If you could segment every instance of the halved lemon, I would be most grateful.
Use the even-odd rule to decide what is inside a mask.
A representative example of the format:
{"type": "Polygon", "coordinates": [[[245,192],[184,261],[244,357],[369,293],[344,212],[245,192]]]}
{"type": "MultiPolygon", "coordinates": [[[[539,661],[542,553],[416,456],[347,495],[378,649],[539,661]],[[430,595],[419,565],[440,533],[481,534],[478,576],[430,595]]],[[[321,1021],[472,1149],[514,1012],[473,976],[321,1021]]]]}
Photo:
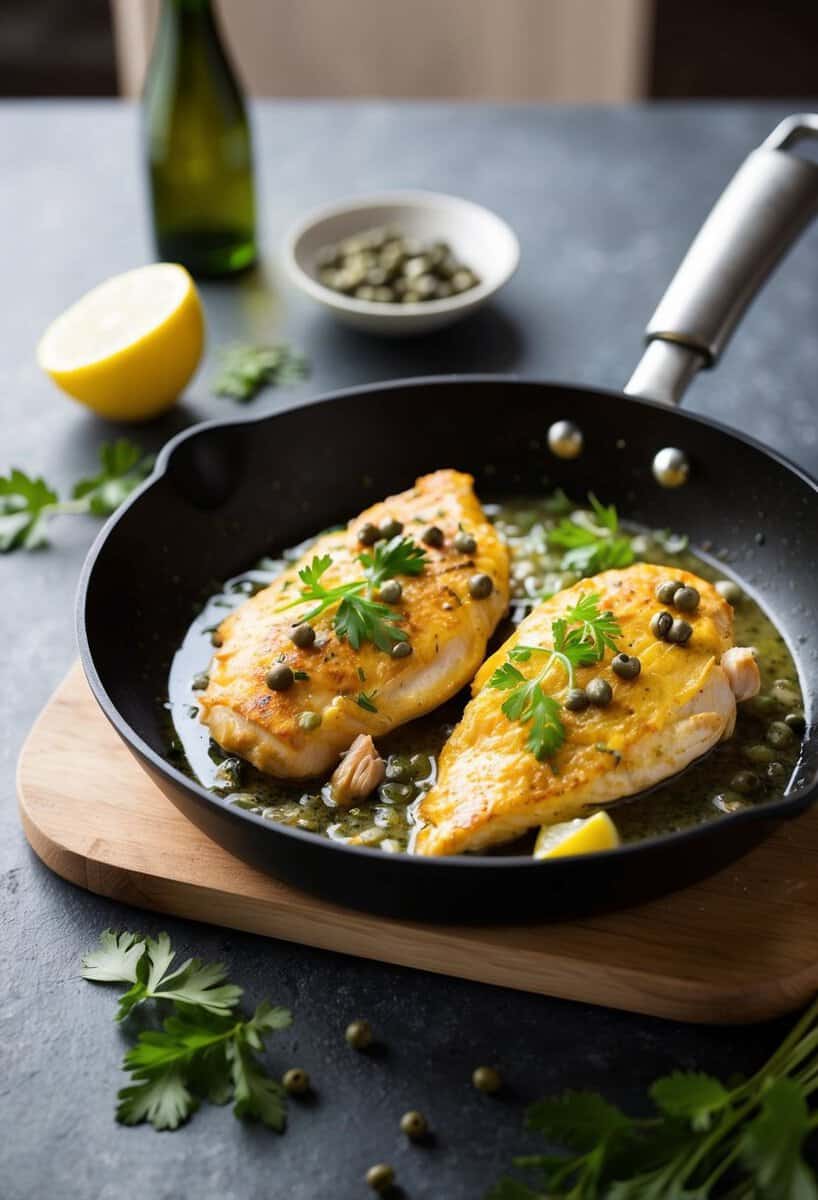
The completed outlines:
{"type": "Polygon", "coordinates": [[[92,289],[53,322],[43,336],[36,351],[39,364],[63,390],[104,418],[119,421],[144,421],[156,416],[172,406],[199,364],[204,340],[204,319],[201,303],[192,278],[180,264],[160,263],[138,268],[114,277],[92,289]]]}
{"type": "Polygon", "coordinates": [[[540,859],[591,853],[612,849],[620,845],[620,838],[615,825],[606,812],[598,812],[593,816],[541,827],[536,840],[533,857],[540,859]]]}

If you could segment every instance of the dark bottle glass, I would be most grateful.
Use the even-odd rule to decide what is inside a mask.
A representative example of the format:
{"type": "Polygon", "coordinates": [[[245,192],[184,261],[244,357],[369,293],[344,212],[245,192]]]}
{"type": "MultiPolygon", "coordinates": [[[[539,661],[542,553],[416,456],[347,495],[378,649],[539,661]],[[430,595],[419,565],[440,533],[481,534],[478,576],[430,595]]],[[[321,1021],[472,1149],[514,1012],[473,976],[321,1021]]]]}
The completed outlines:
{"type": "Polygon", "coordinates": [[[256,257],[255,216],[251,137],[243,95],[223,45],[210,0],[164,0],[143,96],[145,137],[156,248],[161,259],[181,263],[195,275],[226,275],[250,265],[256,257]]]}

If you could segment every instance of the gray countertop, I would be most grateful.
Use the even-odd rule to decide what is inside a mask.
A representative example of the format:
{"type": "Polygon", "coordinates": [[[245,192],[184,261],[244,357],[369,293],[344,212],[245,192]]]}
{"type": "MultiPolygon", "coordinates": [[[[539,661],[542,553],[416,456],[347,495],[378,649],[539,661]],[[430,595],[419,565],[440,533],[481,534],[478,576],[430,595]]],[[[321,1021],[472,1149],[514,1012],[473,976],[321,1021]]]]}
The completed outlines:
{"type": "MultiPolygon", "coordinates": [[[[456,981],[142,913],[74,888],[54,876],[28,851],[15,814],[14,763],[26,730],[74,657],[73,594],[80,564],[97,526],[90,518],[61,520],[48,551],[0,559],[3,622],[0,703],[0,1130],[0,1192],[6,1200],[151,1198],[341,1200],[367,1195],[361,1174],[375,1160],[394,1161],[407,1197],[477,1198],[532,1141],[520,1124],[525,1102],[562,1087],[599,1087],[629,1105],[661,1070],[698,1065],[728,1074],[754,1065],[780,1028],[693,1028],[456,981]],[[236,1123],[226,1110],[206,1109],[176,1135],[118,1127],[112,1119],[123,1040],[112,1022],[113,996],[78,979],[78,960],[106,926],[168,932],[183,952],[225,959],[253,1002],[266,996],[294,1009],[295,1027],[274,1040],[273,1062],[306,1066],[319,1092],[311,1106],[295,1106],[284,1138],[236,1123]],[[342,1027],[357,1014],[368,1017],[384,1036],[389,1052],[371,1061],[351,1054],[343,1044],[342,1027]],[[440,1136],[428,1150],[404,1147],[396,1120],[410,1106],[425,1110],[440,1136]],[[489,1101],[469,1088],[470,1071],[481,1062],[499,1062],[510,1085],[504,1097],[489,1101]]],[[[621,387],[638,357],[642,328],[698,224],[738,163],[790,109],[775,104],[632,107],[621,110],[326,102],[259,105],[255,111],[263,268],[237,283],[204,286],[211,349],[234,337],[288,338],[309,354],[310,381],[258,399],[259,413],[332,388],[405,375],[488,370],[621,387]],[[391,187],[425,187],[462,194],[499,211],[517,230],[523,247],[520,271],[493,307],[453,330],[411,342],[379,342],[339,328],[286,284],[278,254],[284,230],[309,207],[347,194],[391,187]]],[[[66,487],[93,464],[98,444],[113,433],[58,393],[37,369],[33,349],[45,323],[99,279],[151,259],[135,109],[118,103],[6,103],[0,109],[0,222],[6,299],[0,324],[0,473],[15,464],[66,487]]],[[[717,373],[703,375],[690,391],[689,406],[740,427],[818,474],[818,228],[810,230],[748,315],[717,373]]],[[[137,433],[146,446],[157,447],[182,424],[234,411],[208,393],[209,360],[172,416],[137,433]]]]}

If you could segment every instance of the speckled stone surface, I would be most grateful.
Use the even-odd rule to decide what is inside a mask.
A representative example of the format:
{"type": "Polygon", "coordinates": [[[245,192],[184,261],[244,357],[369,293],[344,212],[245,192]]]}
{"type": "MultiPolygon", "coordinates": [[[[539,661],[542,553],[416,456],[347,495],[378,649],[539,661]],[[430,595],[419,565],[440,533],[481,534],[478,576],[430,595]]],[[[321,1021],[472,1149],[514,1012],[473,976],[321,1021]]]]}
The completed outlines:
{"type": "MultiPolygon", "coordinates": [[[[157,1200],[350,1200],[367,1195],[362,1173],[375,1160],[393,1161],[406,1198],[478,1199],[516,1154],[535,1147],[522,1128],[522,1107],[537,1095],[565,1087],[598,1087],[633,1107],[658,1071],[698,1065],[727,1073],[752,1067],[781,1029],[691,1028],[455,981],[144,914],[71,887],[49,873],[29,851],[17,824],[14,763],[27,728],[74,656],[73,593],[80,564],[97,526],[89,519],[66,519],[56,526],[51,550],[0,560],[2,686],[0,700],[0,1191],[5,1200],[103,1200],[140,1195],[157,1200]],[[294,1106],[285,1137],[238,1125],[226,1110],[207,1109],[176,1135],[118,1128],[112,1119],[124,1038],[111,1021],[115,996],[78,979],[78,959],[106,925],[169,932],[182,952],[226,959],[252,1002],[267,996],[294,1009],[295,1025],[272,1043],[275,1068],[304,1065],[317,1083],[315,1103],[294,1106]],[[358,1057],[343,1044],[343,1027],[358,1014],[370,1018],[387,1044],[383,1055],[358,1057]],[[439,1137],[430,1148],[408,1147],[398,1130],[399,1116],[410,1106],[424,1109],[439,1137]],[[477,1095],[468,1084],[473,1066],[498,1062],[510,1086],[498,1099],[477,1095]]],[[[769,104],[571,110],[430,105],[269,103],[255,109],[263,269],[236,284],[205,286],[211,348],[234,337],[289,338],[313,360],[310,381],[256,401],[259,412],[337,387],[402,375],[491,370],[620,387],[637,360],[642,328],[696,227],[734,168],[789,109],[769,104]],[[310,207],[347,194],[391,187],[426,187],[460,193],[499,210],[519,232],[522,268],[495,306],[460,327],[411,343],[377,342],[337,327],[286,284],[278,254],[284,230],[310,207]]],[[[93,283],[151,258],[140,164],[137,112],[117,103],[6,104],[0,108],[0,220],[5,301],[0,322],[0,472],[14,463],[66,486],[92,465],[98,444],[112,433],[58,394],[35,367],[34,346],[45,323],[93,283]]],[[[810,230],[746,319],[718,372],[701,377],[692,388],[689,406],[741,427],[818,473],[818,228],[810,230]]],[[[139,433],[145,445],[158,446],[183,423],[232,412],[231,404],[208,394],[209,361],[172,417],[139,433]]]]}

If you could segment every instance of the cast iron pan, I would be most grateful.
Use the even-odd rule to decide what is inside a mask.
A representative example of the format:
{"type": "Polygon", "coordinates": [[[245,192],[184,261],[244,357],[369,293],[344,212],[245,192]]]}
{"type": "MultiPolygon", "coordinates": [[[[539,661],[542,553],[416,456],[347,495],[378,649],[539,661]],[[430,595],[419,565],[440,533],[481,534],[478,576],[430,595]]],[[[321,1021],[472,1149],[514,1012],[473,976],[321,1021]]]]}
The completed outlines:
{"type": "Polygon", "coordinates": [[[403,917],[444,920],[530,919],[621,906],[687,884],[746,852],[782,820],[804,811],[818,784],[818,624],[805,618],[812,611],[818,546],[818,487],[792,464],[712,421],[678,412],[671,406],[698,367],[713,363],[753,292],[818,205],[818,168],[786,150],[817,118],[791,118],[743,165],[699,235],[651,323],[648,348],[626,394],[498,377],[426,378],[350,390],[262,419],[208,423],[181,434],[162,450],[154,474],[102,531],[85,564],[78,595],[79,644],[86,676],[103,711],[156,784],[186,816],[229,851],[288,882],[346,904],[403,917]],[[192,781],[166,759],[161,705],[171,661],[207,580],[227,579],[273,549],[290,546],[444,465],[473,473],[481,496],[540,493],[548,485],[581,497],[590,486],[632,521],[686,531],[694,544],[729,550],[731,571],[774,616],[797,662],[810,726],[786,797],[693,828],[592,856],[541,862],[513,856],[433,859],[347,846],[240,811],[192,781]],[[678,489],[659,485],[652,469],[655,453],[668,447],[682,449],[690,465],[689,479],[678,489]],[[549,452],[547,433],[553,422],[568,418],[584,432],[584,452],[572,461],[549,452]]]}

